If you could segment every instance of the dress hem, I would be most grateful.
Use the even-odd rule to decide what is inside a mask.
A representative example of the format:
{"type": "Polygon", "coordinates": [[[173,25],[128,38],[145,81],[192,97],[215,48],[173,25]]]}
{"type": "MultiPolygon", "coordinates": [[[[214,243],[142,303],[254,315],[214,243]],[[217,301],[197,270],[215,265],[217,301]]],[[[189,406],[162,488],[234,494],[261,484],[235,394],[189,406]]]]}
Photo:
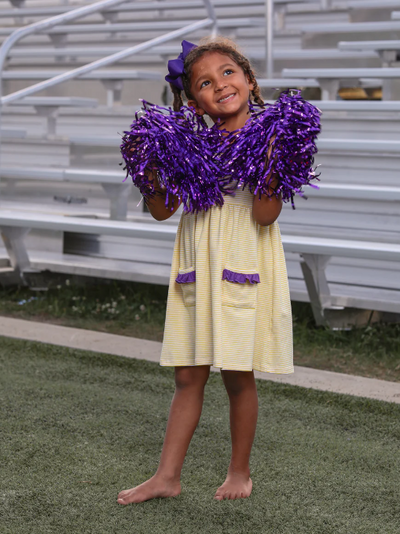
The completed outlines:
{"type": "Polygon", "coordinates": [[[193,367],[204,366],[206,365],[218,369],[225,370],[238,371],[249,372],[253,371],[270,374],[294,374],[294,368],[289,368],[291,369],[287,370],[278,369],[280,370],[272,369],[267,370],[258,367],[254,367],[250,369],[248,368],[225,368],[221,366],[216,365],[213,363],[200,363],[191,365],[189,364],[184,364],[162,363],[160,361],[160,366],[165,367],[193,367]]]}

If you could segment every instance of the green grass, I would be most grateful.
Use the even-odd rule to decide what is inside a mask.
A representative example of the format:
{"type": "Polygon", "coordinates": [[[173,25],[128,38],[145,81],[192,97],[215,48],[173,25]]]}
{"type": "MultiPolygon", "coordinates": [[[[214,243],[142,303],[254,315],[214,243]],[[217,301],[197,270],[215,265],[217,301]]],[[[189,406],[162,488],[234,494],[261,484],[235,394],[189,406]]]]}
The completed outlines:
{"type": "Polygon", "coordinates": [[[158,341],[162,340],[166,306],[167,292],[167,287],[146,284],[119,282],[114,281],[106,283],[76,284],[67,279],[62,282],[58,281],[50,285],[49,291],[35,291],[22,287],[14,287],[0,288],[0,314],[16,317],[103,331],[135,337],[150,339],[158,341]]]}
{"type": "MultiPolygon", "coordinates": [[[[148,284],[117,282],[84,284],[78,285],[67,280],[61,282],[56,280],[47,292],[32,291],[26,288],[0,288],[0,314],[27,319],[101,331],[158,341],[162,341],[166,308],[167,288],[148,284]]],[[[333,331],[315,326],[310,306],[303,303],[293,303],[295,364],[321,369],[400,382],[400,324],[375,324],[350,331],[333,331]]]]}
{"type": "Polygon", "coordinates": [[[303,366],[393,381],[400,382],[400,324],[389,324],[379,323],[350,330],[335,331],[320,327],[316,327],[312,315],[311,308],[308,304],[300,303],[292,303],[294,324],[294,341],[295,363],[303,366]]]}
{"type": "Polygon", "coordinates": [[[0,398],[1,402],[0,449],[0,534],[115,534],[128,533],[141,534],[398,534],[400,510],[398,490],[400,427],[400,405],[320,392],[259,381],[260,417],[251,463],[254,488],[251,498],[243,501],[215,502],[212,495],[225,476],[230,454],[228,401],[219,375],[212,375],[206,389],[204,412],[184,465],[182,494],[173,500],[156,500],[123,508],[115,503],[118,492],[142,481],[152,475],[157,465],[173,389],[173,371],[155,364],[45,345],[0,338],[0,398]]]}

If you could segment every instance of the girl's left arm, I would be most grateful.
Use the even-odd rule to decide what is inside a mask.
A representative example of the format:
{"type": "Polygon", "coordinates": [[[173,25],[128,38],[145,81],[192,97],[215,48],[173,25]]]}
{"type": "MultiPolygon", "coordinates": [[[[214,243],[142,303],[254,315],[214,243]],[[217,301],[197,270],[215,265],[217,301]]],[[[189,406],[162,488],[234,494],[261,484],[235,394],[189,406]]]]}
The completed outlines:
{"type": "MultiPolygon", "coordinates": [[[[282,200],[281,195],[277,196],[274,195],[270,197],[266,195],[262,195],[260,199],[256,194],[253,200],[252,214],[254,219],[258,224],[262,226],[266,226],[270,225],[275,222],[279,215],[282,209],[282,200]]],[[[272,186],[276,186],[276,181],[272,180],[272,186]]]]}
{"type": "MultiPolygon", "coordinates": [[[[281,212],[283,203],[282,200],[281,195],[277,196],[272,194],[273,193],[273,189],[277,184],[277,178],[272,179],[271,185],[269,189],[270,196],[266,195],[262,195],[261,198],[256,194],[253,200],[252,214],[255,221],[262,226],[267,226],[275,222],[281,212]]],[[[272,138],[268,152],[268,159],[270,159],[272,151],[272,144],[275,138],[272,138]]],[[[270,174],[267,175],[266,180],[267,184],[273,174],[273,169],[270,174]]]]}

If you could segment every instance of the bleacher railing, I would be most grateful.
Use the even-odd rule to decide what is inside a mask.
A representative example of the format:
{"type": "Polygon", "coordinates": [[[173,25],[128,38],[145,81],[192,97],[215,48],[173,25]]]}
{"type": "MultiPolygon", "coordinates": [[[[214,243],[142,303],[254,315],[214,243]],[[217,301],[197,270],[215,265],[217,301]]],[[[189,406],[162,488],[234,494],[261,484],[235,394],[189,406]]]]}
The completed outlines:
{"type": "Polygon", "coordinates": [[[59,24],[71,21],[122,3],[127,0],[102,0],[102,1],[35,23],[19,29],[12,33],[4,42],[0,49],[0,105],[8,104],[27,96],[90,72],[98,68],[107,66],[138,53],[204,27],[213,26],[212,34],[216,34],[218,29],[217,20],[211,0],[203,0],[209,17],[199,21],[127,49],[121,51],[49,79],[2,97],[2,75],[5,61],[13,45],[24,37],[47,30],[59,24]]]}
{"type": "Polygon", "coordinates": [[[55,26],[81,18],[90,14],[102,11],[110,7],[126,2],[126,0],[103,0],[98,2],[40,21],[18,29],[6,39],[0,49],[0,153],[1,151],[1,121],[3,105],[12,103],[32,94],[36,93],[95,70],[112,64],[143,51],[185,35],[202,28],[211,26],[213,35],[217,35],[218,23],[214,8],[211,0],[202,0],[209,17],[135,46],[126,49],[51,78],[5,96],[2,95],[2,75],[7,57],[11,48],[19,41],[26,36],[45,31],[55,26]]]}
{"type": "Polygon", "coordinates": [[[266,39],[265,43],[266,49],[266,77],[270,79],[273,78],[273,31],[274,9],[274,0],[266,0],[265,4],[266,10],[266,39]]]}

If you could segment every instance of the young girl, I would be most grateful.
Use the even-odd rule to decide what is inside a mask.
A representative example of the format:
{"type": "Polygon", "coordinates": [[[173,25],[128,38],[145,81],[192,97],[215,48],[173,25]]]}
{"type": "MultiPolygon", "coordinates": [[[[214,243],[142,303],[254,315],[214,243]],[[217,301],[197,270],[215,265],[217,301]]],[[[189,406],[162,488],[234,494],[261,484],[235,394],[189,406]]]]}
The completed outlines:
{"type": "MultiPolygon", "coordinates": [[[[230,176],[230,185],[236,184],[235,194],[227,194],[208,209],[188,209],[183,214],[178,228],[172,264],[161,365],[175,367],[175,392],[172,402],[159,466],[155,475],[141,485],[119,493],[118,503],[125,505],[160,497],[174,497],[181,493],[180,474],[187,450],[201,415],[204,389],[212,366],[219,368],[229,398],[232,452],[226,478],[215,494],[216,500],[246,498],[250,496],[252,489],[249,460],[256,429],[258,401],[253,370],[271,373],[293,373],[291,306],[285,261],[277,219],[282,209],[282,196],[274,169],[278,162],[278,146],[274,147],[276,135],[272,135],[266,150],[267,157],[261,167],[270,169],[265,178],[263,194],[255,194],[251,187],[243,189],[239,171],[230,176]]],[[[183,53],[169,64],[170,75],[166,77],[174,94],[174,111],[179,112],[183,105],[181,94],[183,90],[188,100],[188,107],[194,109],[199,122],[207,114],[222,133],[221,140],[228,135],[226,150],[230,151],[236,139],[228,136],[241,130],[251,118],[251,99],[263,107],[259,88],[248,60],[240,54],[232,42],[221,39],[197,46],[183,41],[183,53]]],[[[185,195],[166,185],[169,179],[161,176],[161,165],[151,171],[147,165],[143,191],[153,190],[146,202],[155,220],[165,220],[175,213],[185,195]]],[[[134,145],[130,144],[125,154],[127,165],[134,145]]],[[[179,156],[168,154],[175,165],[179,156]]],[[[244,155],[240,150],[236,154],[236,160],[244,155]]],[[[185,208],[197,195],[193,193],[185,208]]],[[[141,143],[137,134],[135,143],[141,143]]],[[[145,132],[143,127],[135,133],[145,132]]],[[[308,170],[311,180],[313,172],[308,170]]]]}

